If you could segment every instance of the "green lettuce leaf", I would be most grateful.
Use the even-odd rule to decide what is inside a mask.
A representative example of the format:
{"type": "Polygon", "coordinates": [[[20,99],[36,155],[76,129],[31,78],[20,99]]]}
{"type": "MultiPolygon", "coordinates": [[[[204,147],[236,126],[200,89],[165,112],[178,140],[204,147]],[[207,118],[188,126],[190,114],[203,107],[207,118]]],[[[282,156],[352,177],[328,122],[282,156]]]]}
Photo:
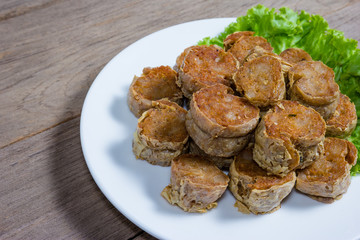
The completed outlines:
{"type": "MultiPolygon", "coordinates": [[[[335,74],[335,79],[339,85],[341,92],[349,97],[355,104],[359,121],[360,115],[360,51],[357,47],[358,43],[355,39],[346,39],[343,32],[334,29],[330,29],[326,20],[322,17],[318,15],[312,15],[304,11],[298,13],[289,8],[283,7],[278,10],[266,8],[262,5],[257,5],[247,11],[247,15],[238,17],[235,22],[226,27],[224,31],[214,38],[207,37],[198,42],[199,45],[210,45],[215,44],[223,47],[223,41],[227,35],[237,31],[254,31],[256,35],[266,38],[271,43],[275,53],[279,53],[284,50],[291,47],[301,48],[308,52],[314,60],[318,60],[323,62],[334,70],[335,74]]],[[[348,140],[354,143],[360,153],[360,125],[358,121],[357,127],[348,140]]],[[[360,173],[360,162],[359,157],[357,163],[351,170],[352,175],[360,173]]]]}

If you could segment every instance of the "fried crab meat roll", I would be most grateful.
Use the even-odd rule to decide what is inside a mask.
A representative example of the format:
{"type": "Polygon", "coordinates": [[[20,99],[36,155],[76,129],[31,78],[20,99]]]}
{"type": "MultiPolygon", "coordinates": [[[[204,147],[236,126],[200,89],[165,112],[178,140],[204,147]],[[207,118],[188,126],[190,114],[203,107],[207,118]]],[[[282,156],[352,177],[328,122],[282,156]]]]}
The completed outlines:
{"type": "Polygon", "coordinates": [[[270,56],[262,56],[251,60],[253,61],[245,62],[244,64],[235,75],[234,79],[237,91],[241,94],[253,104],[263,109],[265,109],[276,103],[276,102],[285,98],[286,92],[286,87],[284,77],[280,60],[270,56]]]}
{"type": "Polygon", "coordinates": [[[150,68],[148,67],[143,69],[143,74],[139,77],[135,76],[130,86],[128,96],[128,105],[132,113],[138,118],[140,117],[142,113],[152,107],[152,101],[163,99],[167,99],[175,102],[181,105],[183,97],[181,90],[176,84],[177,78],[177,73],[172,69],[168,66],[159,66],[161,67],[150,68]]]}
{"type": "Polygon", "coordinates": [[[273,49],[270,44],[265,38],[258,36],[250,36],[242,35],[228,50],[228,52],[235,56],[235,58],[239,61],[240,65],[244,64],[246,58],[256,46],[258,46],[262,48],[266,51],[272,52],[273,49]]]}
{"type": "Polygon", "coordinates": [[[217,201],[225,191],[228,185],[229,177],[204,157],[190,154],[185,154],[177,157],[172,161],[171,168],[171,173],[170,184],[166,187],[164,189],[161,194],[170,204],[176,204],[183,210],[187,212],[194,212],[203,213],[210,209],[217,207],[217,201]]]}
{"type": "Polygon", "coordinates": [[[245,147],[250,138],[250,134],[255,128],[259,120],[259,109],[250,103],[245,99],[231,94],[233,90],[223,85],[219,84],[206,88],[204,88],[194,94],[190,104],[190,109],[186,118],[186,127],[191,137],[200,148],[209,155],[221,157],[229,157],[235,155],[245,147]]]}
{"type": "Polygon", "coordinates": [[[185,152],[187,149],[188,134],[185,125],[185,119],[187,111],[175,103],[165,100],[153,101],[153,107],[142,114],[142,116],[138,119],[138,123],[136,131],[134,134],[133,145],[133,151],[136,157],[136,158],[145,160],[154,165],[169,166],[173,158],[185,152]]]}
{"type": "Polygon", "coordinates": [[[298,173],[296,185],[296,189],[308,195],[319,202],[331,203],[340,198],[347,190],[350,184],[351,179],[350,172],[351,167],[356,164],[357,154],[357,149],[352,143],[346,140],[337,138],[331,138],[331,137],[324,140],[325,155],[310,166],[302,170],[299,170],[298,173]]]}
{"type": "Polygon", "coordinates": [[[304,105],[312,107],[321,114],[325,120],[331,116],[335,110],[338,104],[340,92],[337,84],[334,79],[334,71],[321,62],[319,61],[303,61],[294,65],[288,72],[289,86],[289,99],[298,101],[304,105]]]}
{"type": "Polygon", "coordinates": [[[241,37],[246,36],[253,36],[254,34],[254,32],[250,31],[238,31],[240,32],[235,32],[231,34],[230,34],[225,38],[223,42],[224,46],[224,48],[226,51],[232,47],[238,39],[239,40],[241,37]]]}
{"type": "Polygon", "coordinates": [[[213,45],[207,46],[203,45],[201,46],[193,46],[188,48],[180,55],[176,61],[176,68],[178,71],[178,79],[177,83],[183,92],[185,97],[190,99],[193,93],[205,87],[211,86],[218,83],[230,86],[233,80],[233,74],[238,70],[238,63],[232,54],[226,52],[220,47],[213,45]]]}
{"type": "Polygon", "coordinates": [[[326,135],[328,136],[339,137],[343,138],[348,136],[352,133],[356,126],[357,122],[357,116],[356,111],[355,104],[351,102],[349,98],[345,94],[340,94],[339,102],[335,111],[330,118],[326,120],[326,135]]]}
{"type": "Polygon", "coordinates": [[[312,59],[311,57],[305,50],[297,48],[288,48],[279,54],[280,57],[291,64],[295,64],[302,61],[312,61],[312,59]]]}
{"type": "Polygon", "coordinates": [[[231,164],[229,172],[230,179],[229,188],[236,199],[235,207],[237,207],[240,212],[248,214],[250,213],[259,214],[271,213],[279,209],[281,201],[291,192],[295,184],[296,176],[294,171],[288,173],[283,177],[272,175],[268,175],[268,173],[257,165],[253,158],[252,148],[248,147],[242,151],[239,155],[235,156],[235,160],[231,164]]]}
{"type": "Polygon", "coordinates": [[[312,163],[320,157],[323,152],[323,141],[325,137],[325,131],[326,127],[325,122],[318,112],[311,108],[306,107],[295,101],[283,100],[277,104],[264,115],[255,132],[255,144],[253,152],[253,157],[259,166],[271,173],[280,176],[284,176],[295,169],[304,168],[312,163]]]}

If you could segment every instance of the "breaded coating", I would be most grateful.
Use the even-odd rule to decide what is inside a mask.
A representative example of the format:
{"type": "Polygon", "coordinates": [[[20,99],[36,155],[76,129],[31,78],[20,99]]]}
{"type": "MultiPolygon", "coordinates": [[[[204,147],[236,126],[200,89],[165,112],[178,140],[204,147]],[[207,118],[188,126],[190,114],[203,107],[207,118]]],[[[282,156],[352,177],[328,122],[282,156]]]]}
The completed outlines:
{"type": "Polygon", "coordinates": [[[170,204],[176,204],[183,210],[187,212],[194,212],[203,213],[210,209],[217,207],[217,201],[225,191],[228,185],[229,179],[227,175],[225,174],[212,163],[204,157],[195,155],[185,154],[177,157],[172,161],[171,168],[171,173],[170,184],[166,187],[164,189],[161,194],[170,204]]]}
{"type": "Polygon", "coordinates": [[[132,113],[138,118],[142,115],[141,114],[152,107],[152,101],[163,99],[173,101],[181,105],[183,97],[181,90],[176,84],[177,78],[177,74],[171,67],[167,66],[161,66],[153,68],[148,67],[143,69],[143,74],[139,77],[135,76],[130,86],[128,94],[128,105],[132,113]]]}
{"type": "Polygon", "coordinates": [[[284,176],[295,169],[306,167],[319,158],[323,151],[322,142],[325,137],[325,122],[318,112],[311,108],[306,107],[295,101],[283,100],[277,104],[264,115],[255,132],[254,160],[264,169],[266,169],[269,173],[284,176]]]}
{"type": "Polygon", "coordinates": [[[296,185],[296,189],[308,195],[316,200],[327,203],[330,203],[340,198],[347,190],[350,184],[351,179],[350,172],[351,167],[356,164],[357,156],[357,148],[349,141],[337,138],[331,138],[331,137],[324,140],[325,155],[308,167],[302,170],[298,171],[298,175],[296,185]]]}
{"type": "Polygon", "coordinates": [[[319,61],[302,61],[294,65],[288,72],[289,84],[289,89],[288,93],[291,100],[296,100],[305,105],[313,108],[321,114],[324,119],[328,119],[333,113],[337,107],[340,93],[338,86],[334,79],[334,71],[321,62],[319,61]]]}
{"type": "Polygon", "coordinates": [[[240,212],[247,213],[262,214],[274,212],[280,208],[280,203],[292,190],[295,184],[296,176],[294,170],[283,177],[273,175],[269,175],[266,171],[259,167],[253,159],[253,155],[252,148],[245,148],[240,154],[236,156],[230,167],[229,173],[230,179],[229,188],[236,199],[235,205],[240,212]]]}
{"type": "Polygon", "coordinates": [[[335,111],[330,118],[326,120],[326,135],[328,136],[339,137],[343,138],[348,136],[352,133],[356,126],[357,122],[357,117],[355,104],[351,102],[349,98],[345,94],[340,94],[339,102],[335,111]]]}
{"type": "Polygon", "coordinates": [[[138,119],[138,123],[133,142],[133,151],[136,157],[147,161],[152,164],[164,166],[170,166],[171,160],[185,151],[187,146],[188,135],[185,124],[185,118],[187,111],[179,106],[175,103],[165,100],[153,101],[153,107],[142,114],[142,116],[138,119]]]}
{"type": "Polygon", "coordinates": [[[288,48],[280,53],[279,56],[291,64],[295,64],[302,61],[312,61],[312,59],[311,57],[305,50],[297,48],[288,48]]]}
{"type": "Polygon", "coordinates": [[[235,75],[234,79],[237,91],[239,92],[247,99],[253,104],[261,108],[267,108],[274,104],[280,100],[284,99],[286,94],[286,89],[284,77],[282,70],[281,63],[278,59],[270,56],[262,56],[251,60],[253,61],[245,62],[244,64],[235,75]]]}
{"type": "Polygon", "coordinates": [[[184,52],[176,60],[179,77],[177,83],[186,97],[191,98],[193,93],[205,87],[211,86],[218,83],[228,86],[230,86],[233,78],[233,74],[238,70],[238,63],[234,57],[229,53],[226,52],[220,47],[213,45],[207,46],[203,45],[201,46],[193,46],[184,50],[184,52]]]}

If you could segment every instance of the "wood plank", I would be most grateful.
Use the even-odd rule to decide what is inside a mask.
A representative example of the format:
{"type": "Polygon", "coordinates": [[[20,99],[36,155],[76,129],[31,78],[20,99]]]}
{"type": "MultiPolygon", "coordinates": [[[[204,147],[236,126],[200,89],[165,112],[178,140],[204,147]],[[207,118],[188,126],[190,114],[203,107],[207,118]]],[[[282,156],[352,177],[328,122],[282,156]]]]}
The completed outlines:
{"type": "Polygon", "coordinates": [[[0,184],[0,239],[107,239],[111,238],[118,239],[125,239],[140,235],[142,231],[128,220],[112,206],[99,190],[92,178],[88,170],[82,155],[79,137],[79,117],[68,122],[0,150],[0,161],[1,165],[0,172],[1,179],[0,184]]]}
{"type": "MultiPolygon", "coordinates": [[[[121,1],[109,0],[105,1],[85,0],[78,1],[72,0],[57,1],[56,4],[45,4],[43,8],[31,8],[26,14],[0,21],[0,137],[0,148],[30,136],[75,117],[79,116],[84,98],[90,85],[103,66],[115,55],[127,46],[140,38],[160,29],[176,24],[193,20],[212,17],[226,17],[243,15],[249,7],[254,6],[253,2],[225,1],[193,1],[190,8],[188,3],[180,1],[161,1],[151,2],[143,0],[131,1],[121,1]]],[[[348,10],[358,9],[358,1],[334,1],[326,3],[321,1],[272,1],[257,2],[274,7],[288,6],[296,10],[304,9],[310,12],[327,15],[331,26],[340,23],[347,23],[338,26],[345,29],[347,36],[352,36],[359,40],[358,31],[353,31],[359,23],[360,18],[348,15],[347,10],[336,12],[346,6],[348,10]]],[[[39,0],[38,5],[43,2],[39,0]]]]}

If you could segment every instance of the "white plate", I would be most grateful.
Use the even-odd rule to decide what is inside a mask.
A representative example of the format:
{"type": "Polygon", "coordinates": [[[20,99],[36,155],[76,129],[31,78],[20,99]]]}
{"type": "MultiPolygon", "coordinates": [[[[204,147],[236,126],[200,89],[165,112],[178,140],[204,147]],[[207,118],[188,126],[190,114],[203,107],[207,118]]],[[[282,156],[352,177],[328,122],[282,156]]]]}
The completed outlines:
{"type": "Polygon", "coordinates": [[[86,162],[92,175],[102,192],[117,209],[135,224],[154,236],[161,239],[224,239],[228,237],[247,239],[360,239],[360,232],[358,219],[360,212],[360,177],[353,177],[351,186],[341,200],[331,204],[322,204],[294,191],[282,202],[282,208],[274,213],[266,215],[245,215],[238,212],[233,206],[235,199],[228,190],[220,200],[218,207],[204,214],[186,213],[175,206],[171,206],[160,195],[163,188],[169,184],[170,168],[150,165],[146,161],[136,160],[132,152],[131,142],[133,134],[136,128],[137,120],[129,111],[126,100],[128,88],[134,75],[140,75],[143,68],[148,66],[153,67],[161,65],[174,65],[177,56],[187,47],[195,44],[204,37],[217,35],[231,22],[236,19],[230,18],[195,21],[178,25],[154,33],[134,43],[122,51],[108,63],[95,80],[88,93],[82,110],[81,123],[81,143],[86,162]]]}

